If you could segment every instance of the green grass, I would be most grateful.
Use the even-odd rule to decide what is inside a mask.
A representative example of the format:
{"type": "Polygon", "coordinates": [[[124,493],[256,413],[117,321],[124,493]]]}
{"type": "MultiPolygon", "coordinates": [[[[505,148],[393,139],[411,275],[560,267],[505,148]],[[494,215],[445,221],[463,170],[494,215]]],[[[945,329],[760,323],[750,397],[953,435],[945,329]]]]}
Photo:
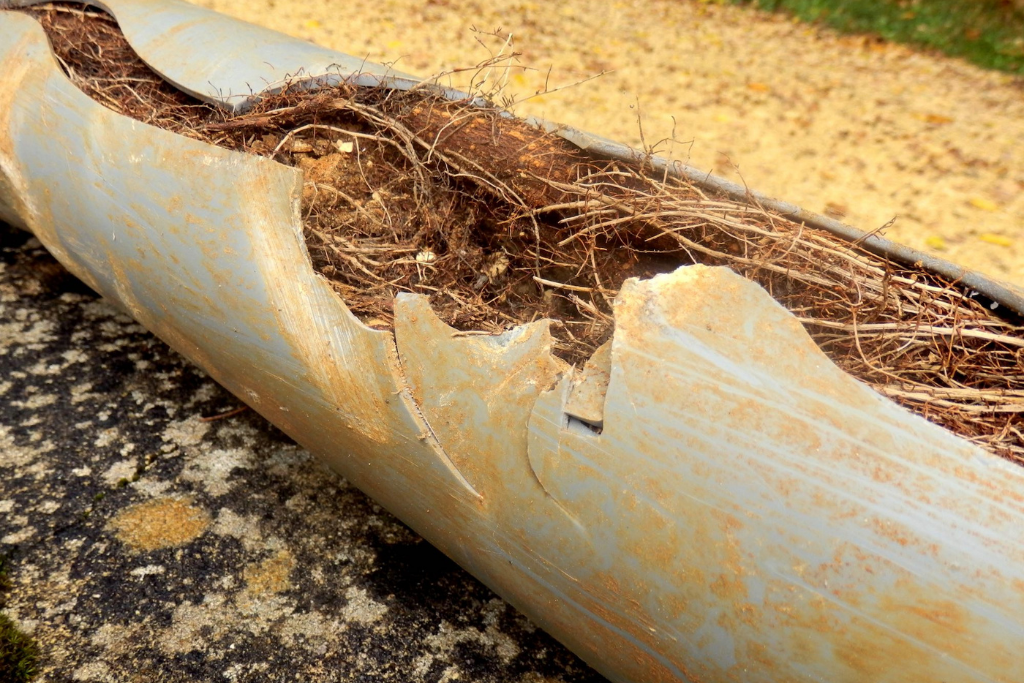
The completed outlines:
{"type": "MultiPolygon", "coordinates": [[[[18,630],[14,623],[6,616],[0,612],[0,681],[7,683],[26,683],[34,678],[37,672],[38,648],[30,638],[18,630]]],[[[7,570],[7,558],[0,556],[0,610],[5,606],[5,595],[11,588],[11,582],[7,570]]]]}
{"type": "Polygon", "coordinates": [[[963,58],[982,67],[1024,76],[1024,8],[1015,8],[1013,0],[729,0],[737,4],[752,5],[766,10],[786,12],[804,21],[820,23],[846,33],[872,34],[887,40],[936,50],[951,56],[963,58]]]}

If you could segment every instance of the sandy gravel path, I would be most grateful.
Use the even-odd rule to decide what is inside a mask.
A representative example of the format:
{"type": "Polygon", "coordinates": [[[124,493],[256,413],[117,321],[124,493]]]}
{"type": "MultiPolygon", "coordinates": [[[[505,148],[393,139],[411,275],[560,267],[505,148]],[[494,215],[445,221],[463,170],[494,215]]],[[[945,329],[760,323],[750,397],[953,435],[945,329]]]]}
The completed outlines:
{"type": "MultiPolygon", "coordinates": [[[[636,114],[639,100],[647,143],[671,136],[675,124],[675,156],[765,192],[870,231],[897,217],[886,233],[893,239],[1018,283],[1024,283],[1024,86],[1006,75],[988,72],[962,62],[803,25],[781,17],[733,7],[675,0],[524,2],[493,3],[480,0],[268,0],[201,0],[205,6],[376,61],[393,62],[402,70],[424,75],[478,63],[489,55],[472,29],[511,31],[523,63],[538,69],[512,76],[509,87],[521,100],[543,87],[549,66],[551,85],[570,83],[605,70],[613,71],[596,80],[520,104],[518,112],[537,114],[635,144],[640,142],[636,114]]],[[[492,38],[483,39],[495,50],[499,44],[492,38]]]]}

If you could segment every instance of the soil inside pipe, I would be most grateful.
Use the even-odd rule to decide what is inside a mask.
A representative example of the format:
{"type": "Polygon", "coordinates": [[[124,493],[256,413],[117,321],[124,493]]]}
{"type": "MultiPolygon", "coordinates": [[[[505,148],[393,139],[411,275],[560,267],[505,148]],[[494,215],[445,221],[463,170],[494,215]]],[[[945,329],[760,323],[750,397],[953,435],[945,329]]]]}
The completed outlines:
{"type": "Polygon", "coordinates": [[[613,333],[611,302],[625,278],[650,276],[692,263],[727,266],[759,284],[800,319],[819,346],[840,367],[911,410],[1001,456],[1024,464],[1024,330],[1019,319],[1001,316],[972,298],[972,293],[923,270],[896,265],[826,232],[811,229],[756,206],[714,196],[687,182],[650,173],[641,165],[590,157],[567,142],[503,115],[499,107],[449,101],[424,88],[412,93],[345,85],[311,92],[295,87],[261,98],[250,111],[237,115],[193,99],[162,80],[137,57],[110,16],[86,6],[59,4],[26,10],[41,21],[65,74],[94,100],[126,116],[223,147],[266,156],[304,171],[302,213],[307,243],[315,270],[328,279],[352,311],[371,327],[391,329],[395,294],[402,291],[425,294],[440,317],[456,329],[494,333],[540,318],[552,318],[557,356],[579,365],[613,333]]]}

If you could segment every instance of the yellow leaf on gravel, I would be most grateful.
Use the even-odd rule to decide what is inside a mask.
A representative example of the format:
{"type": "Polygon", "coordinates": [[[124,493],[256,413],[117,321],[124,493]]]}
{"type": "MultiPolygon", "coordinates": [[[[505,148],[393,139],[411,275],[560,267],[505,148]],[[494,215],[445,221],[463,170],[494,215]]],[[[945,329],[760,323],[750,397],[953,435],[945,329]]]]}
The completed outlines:
{"type": "Polygon", "coordinates": [[[752,82],[747,84],[747,88],[751,90],[757,92],[768,92],[772,89],[770,86],[763,83],[757,82],[752,82]]]}
{"type": "Polygon", "coordinates": [[[941,236],[933,235],[925,238],[925,244],[930,248],[937,250],[945,250],[947,247],[947,243],[941,236]]]}
{"type": "Polygon", "coordinates": [[[1009,247],[1013,245],[1013,240],[1004,236],[992,233],[984,233],[979,236],[982,241],[1002,247],[1009,247]]]}
{"type": "Polygon", "coordinates": [[[308,29],[316,29],[321,27],[321,23],[315,19],[309,19],[304,22],[304,27],[308,29]]]}
{"type": "Polygon", "coordinates": [[[924,122],[935,125],[940,125],[952,123],[954,119],[947,116],[928,113],[930,114],[914,114],[914,117],[924,122]]]}
{"type": "Polygon", "coordinates": [[[996,203],[984,198],[978,197],[974,197],[969,200],[970,205],[981,210],[993,212],[999,210],[999,207],[996,203]]]}

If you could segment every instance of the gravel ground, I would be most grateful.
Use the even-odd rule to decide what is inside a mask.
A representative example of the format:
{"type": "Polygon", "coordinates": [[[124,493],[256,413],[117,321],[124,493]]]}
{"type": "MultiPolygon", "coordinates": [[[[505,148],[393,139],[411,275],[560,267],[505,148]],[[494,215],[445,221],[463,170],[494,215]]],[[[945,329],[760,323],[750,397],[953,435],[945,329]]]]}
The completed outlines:
{"type": "Polygon", "coordinates": [[[587,0],[487,2],[483,0],[268,0],[201,0],[200,4],[349,53],[424,75],[476,64],[486,58],[501,47],[502,41],[471,30],[511,32],[522,63],[536,70],[509,74],[509,91],[523,100],[545,86],[569,84],[605,71],[612,72],[578,86],[523,103],[517,111],[540,115],[634,144],[640,144],[637,113],[642,112],[644,136],[648,144],[675,135],[674,156],[811,210],[830,214],[864,230],[875,230],[896,217],[887,237],[1019,284],[1024,283],[1024,84],[1002,74],[987,72],[964,62],[808,26],[774,15],[738,7],[677,0],[644,0],[634,3],[587,0]]]}

